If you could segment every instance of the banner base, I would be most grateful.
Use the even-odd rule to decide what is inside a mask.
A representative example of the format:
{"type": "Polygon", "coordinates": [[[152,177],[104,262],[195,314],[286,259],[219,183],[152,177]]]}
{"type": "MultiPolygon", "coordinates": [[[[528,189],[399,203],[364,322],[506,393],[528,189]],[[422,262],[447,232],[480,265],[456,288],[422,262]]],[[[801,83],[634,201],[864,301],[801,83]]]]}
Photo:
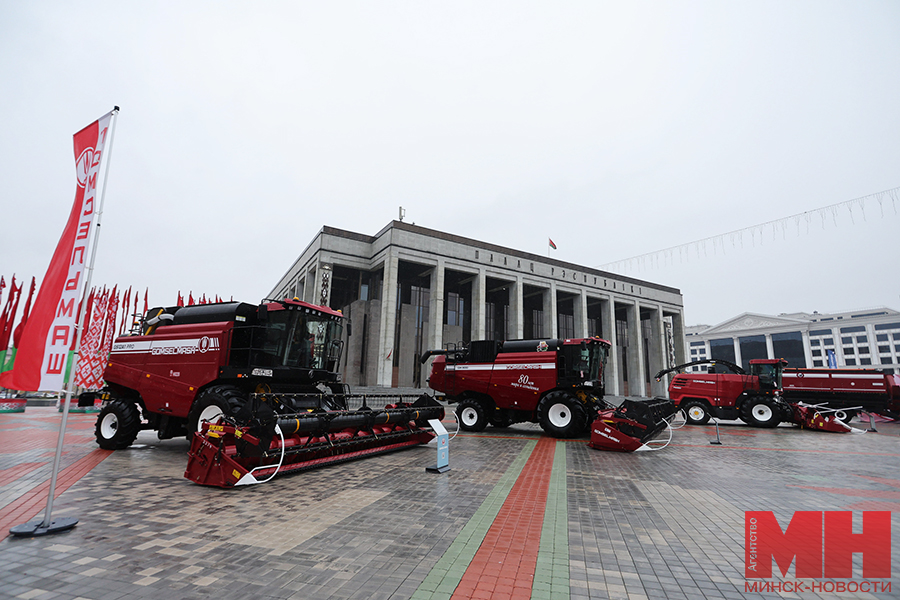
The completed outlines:
{"type": "Polygon", "coordinates": [[[73,517],[60,517],[52,520],[48,526],[43,526],[43,518],[33,520],[21,525],[14,526],[9,530],[11,534],[17,537],[33,537],[62,532],[70,530],[78,523],[78,519],[73,517]]]}
{"type": "Polygon", "coordinates": [[[4,399],[0,401],[0,413],[12,413],[25,412],[27,401],[24,399],[4,399]]]}

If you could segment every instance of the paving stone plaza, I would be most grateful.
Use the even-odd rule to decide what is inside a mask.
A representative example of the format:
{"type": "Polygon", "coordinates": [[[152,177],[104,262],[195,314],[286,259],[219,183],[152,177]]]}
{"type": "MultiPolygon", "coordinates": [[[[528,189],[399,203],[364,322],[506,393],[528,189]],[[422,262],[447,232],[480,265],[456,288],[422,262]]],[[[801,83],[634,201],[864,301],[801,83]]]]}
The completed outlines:
{"type": "MultiPolygon", "coordinates": [[[[683,427],[665,450],[627,454],[601,452],[586,446],[587,438],[563,441],[545,437],[535,424],[457,435],[450,443],[450,473],[426,473],[437,457],[433,445],[277,478],[266,484],[230,490],[198,486],[183,477],[189,443],[183,439],[159,441],[153,432],[141,432],[134,447],[113,452],[98,450],[93,437],[95,414],[70,415],[53,515],[78,517],[80,523],[70,532],[34,538],[7,537],[0,542],[0,597],[36,600],[199,599],[337,599],[562,598],[581,599],[810,598],[900,598],[900,579],[863,578],[861,554],[853,554],[855,592],[837,593],[837,579],[795,580],[793,565],[785,578],[745,580],[745,511],[773,511],[783,529],[796,511],[853,511],[858,533],[862,511],[892,511],[892,530],[898,532],[900,501],[900,424],[876,423],[877,432],[844,435],[802,430],[786,425],[770,430],[749,428],[738,422],[722,423],[718,446],[714,426],[683,427]]],[[[4,531],[43,512],[61,415],[54,407],[29,407],[24,413],[0,414],[0,527],[4,531]]],[[[897,558],[900,535],[892,538],[892,555],[897,558]]]]}

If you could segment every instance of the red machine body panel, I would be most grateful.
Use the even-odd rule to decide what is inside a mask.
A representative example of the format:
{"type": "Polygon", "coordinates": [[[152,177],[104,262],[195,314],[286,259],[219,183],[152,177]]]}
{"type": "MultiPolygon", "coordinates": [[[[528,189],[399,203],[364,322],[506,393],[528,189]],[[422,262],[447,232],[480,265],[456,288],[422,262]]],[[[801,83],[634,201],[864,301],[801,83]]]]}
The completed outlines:
{"type": "Polygon", "coordinates": [[[496,362],[492,365],[490,385],[490,394],[499,405],[522,410],[535,410],[541,394],[541,390],[551,389],[556,386],[556,353],[508,353],[498,355],[496,362]]]}
{"type": "Polygon", "coordinates": [[[882,408],[896,413],[900,411],[900,376],[885,373],[872,369],[834,369],[810,368],[808,369],[786,369],[783,374],[783,385],[786,398],[794,398],[812,403],[827,402],[831,405],[838,403],[849,405],[860,405],[865,409],[877,412],[882,408]]]}
{"type": "Polygon", "coordinates": [[[533,411],[541,397],[541,391],[556,388],[556,352],[541,353],[526,352],[498,354],[495,363],[473,363],[447,364],[445,356],[436,356],[432,365],[432,370],[429,381],[431,387],[451,395],[458,391],[471,391],[490,395],[499,406],[524,410],[533,411]]]}
{"type": "Polygon", "coordinates": [[[682,401],[690,399],[705,399],[711,406],[722,407],[729,407],[734,406],[736,398],[746,391],[751,392],[759,390],[758,378],[750,375],[743,375],[731,373],[691,373],[676,375],[670,384],[669,395],[678,407],[682,401]]]}
{"type": "Polygon", "coordinates": [[[198,389],[218,378],[220,368],[227,363],[229,331],[234,325],[230,322],[172,325],[150,335],[118,337],[113,345],[109,362],[104,375],[105,379],[139,392],[148,411],[180,417],[187,416],[198,389]]]}

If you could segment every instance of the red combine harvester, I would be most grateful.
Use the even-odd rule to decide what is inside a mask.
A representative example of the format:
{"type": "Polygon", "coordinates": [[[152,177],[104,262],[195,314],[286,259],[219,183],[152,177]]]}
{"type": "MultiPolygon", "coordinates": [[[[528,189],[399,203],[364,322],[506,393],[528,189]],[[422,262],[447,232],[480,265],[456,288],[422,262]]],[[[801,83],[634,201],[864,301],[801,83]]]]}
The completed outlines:
{"type": "Polygon", "coordinates": [[[705,373],[679,373],[674,376],[669,386],[669,396],[684,413],[689,424],[705,425],[712,417],[725,420],[739,419],[753,426],[771,428],[783,422],[791,422],[807,428],[838,432],[848,432],[854,430],[840,420],[833,410],[799,401],[787,401],[784,396],[783,383],[784,368],[788,363],[783,359],[755,359],[750,361],[750,374],[734,363],[717,359],[707,359],[684,364],[657,373],[655,377],[658,381],[667,373],[698,365],[710,365],[711,369],[705,373]]]}
{"type": "Polygon", "coordinates": [[[342,350],[341,333],[343,318],[341,312],[295,300],[265,301],[258,306],[237,302],[151,309],[144,317],[140,333],[116,338],[104,375],[105,389],[80,395],[79,406],[92,405],[98,396],[103,400],[94,433],[101,448],[114,450],[129,447],[141,429],[156,430],[160,440],[185,435],[192,441],[186,477],[198,483],[223,487],[258,482],[258,477],[319,466],[413,446],[429,441],[435,435],[425,428],[427,421],[444,417],[441,404],[426,394],[411,404],[396,396],[368,396],[386,402],[385,408],[370,408],[363,397],[362,409],[348,409],[349,389],[341,383],[337,368],[342,350]]]}
{"type": "Polygon", "coordinates": [[[489,424],[500,429],[519,422],[537,422],[548,435],[559,438],[575,437],[587,431],[605,427],[616,432],[599,435],[595,448],[630,451],[642,446],[666,427],[666,420],[677,410],[669,400],[625,401],[620,407],[613,407],[604,400],[604,370],[610,343],[599,338],[496,341],[492,340],[474,341],[459,348],[428,351],[420,359],[423,363],[436,354],[428,381],[432,389],[445,393],[449,402],[458,404],[456,410],[461,429],[474,432],[482,431],[489,424]]]}

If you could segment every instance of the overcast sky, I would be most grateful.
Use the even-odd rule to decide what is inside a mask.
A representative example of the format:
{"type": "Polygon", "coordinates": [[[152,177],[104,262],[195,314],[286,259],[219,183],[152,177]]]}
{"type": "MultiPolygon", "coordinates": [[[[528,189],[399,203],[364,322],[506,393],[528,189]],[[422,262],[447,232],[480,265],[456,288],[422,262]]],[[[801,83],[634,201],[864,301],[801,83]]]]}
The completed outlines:
{"type": "MultiPolygon", "coordinates": [[[[374,235],[405,209],[408,222],[541,255],[552,237],[554,258],[592,267],[900,186],[900,1],[716,2],[395,2],[139,3],[3,2],[0,6],[0,170],[3,216],[0,237],[0,275],[42,278],[75,196],[72,134],[119,104],[119,115],[94,282],[150,288],[150,304],[174,304],[179,289],[256,302],[266,295],[323,225],[374,235]]],[[[867,203],[865,214],[844,212],[807,226],[727,246],[727,254],[693,252],[688,260],[628,274],[682,289],[687,324],[715,324],[744,312],[834,311],[884,305],[900,310],[900,203],[867,203]]]]}

